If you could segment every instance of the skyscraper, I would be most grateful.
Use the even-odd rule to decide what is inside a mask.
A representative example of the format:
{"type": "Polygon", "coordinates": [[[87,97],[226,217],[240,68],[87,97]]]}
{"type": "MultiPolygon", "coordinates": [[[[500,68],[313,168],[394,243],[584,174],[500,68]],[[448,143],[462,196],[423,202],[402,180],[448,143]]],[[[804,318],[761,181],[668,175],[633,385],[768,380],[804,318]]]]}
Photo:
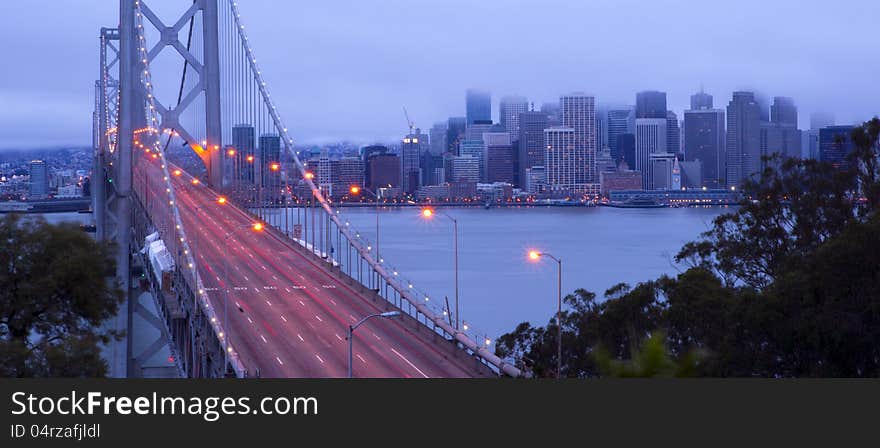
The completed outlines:
{"type": "Polygon", "coordinates": [[[575,190],[579,184],[583,184],[584,172],[583,158],[577,155],[576,133],[573,128],[565,127],[554,127],[544,130],[545,156],[545,171],[547,186],[553,191],[561,192],[575,190]]]}
{"type": "Polygon", "coordinates": [[[544,129],[548,128],[547,117],[543,112],[530,111],[522,113],[519,118],[520,128],[518,140],[518,158],[519,180],[520,186],[524,185],[527,179],[526,170],[536,166],[544,166],[544,158],[545,154],[544,141],[544,129]]]}
{"type": "Polygon", "coordinates": [[[618,140],[620,135],[634,132],[634,111],[632,107],[626,108],[613,108],[608,110],[607,115],[607,125],[608,143],[612,158],[617,162],[624,159],[623,154],[619,146],[618,140]]]}
{"type": "Polygon", "coordinates": [[[634,169],[642,173],[642,184],[647,190],[653,183],[651,176],[651,169],[650,162],[652,154],[667,154],[667,119],[665,118],[637,118],[635,121],[635,164],[634,169]]]}
{"type": "Polygon", "coordinates": [[[595,98],[582,93],[578,92],[560,97],[560,105],[563,127],[574,130],[575,148],[573,163],[583,167],[574,171],[575,177],[573,184],[583,184],[579,189],[585,188],[587,184],[598,183],[595,168],[596,153],[595,98]]]}
{"type": "Polygon", "coordinates": [[[835,125],[835,119],[833,114],[822,112],[813,112],[810,117],[810,128],[807,139],[808,139],[807,145],[808,155],[811,158],[816,160],[820,159],[819,140],[819,132],[821,128],[835,125]]]}
{"type": "Polygon", "coordinates": [[[520,114],[528,111],[528,102],[526,98],[522,96],[505,96],[500,100],[499,107],[499,121],[501,126],[503,126],[510,136],[512,142],[518,139],[519,135],[519,122],[520,114]]]}
{"type": "Polygon", "coordinates": [[[798,115],[797,108],[792,98],[778,96],[773,98],[773,103],[771,107],[771,122],[775,123],[781,126],[785,126],[797,128],[798,124],[798,115]]]}
{"type": "Polygon", "coordinates": [[[255,179],[254,174],[254,164],[248,161],[248,157],[256,157],[255,149],[256,147],[256,141],[255,130],[253,126],[246,124],[237,124],[232,129],[232,134],[233,148],[236,152],[236,164],[239,168],[239,177],[241,182],[253,184],[255,179]]]}
{"type": "Polygon", "coordinates": [[[485,172],[483,176],[487,183],[502,182],[515,184],[515,161],[516,155],[513,147],[511,143],[510,135],[506,132],[493,132],[485,133],[483,138],[484,144],[484,166],[485,172]]]}
{"type": "Polygon", "coordinates": [[[681,149],[681,134],[677,115],[672,111],[667,111],[667,152],[674,154],[678,154],[681,149]]]}
{"type": "MultiPolygon", "coordinates": [[[[725,121],[725,114],[723,110],[707,108],[688,110],[684,112],[684,157],[687,162],[700,162],[700,170],[703,186],[711,188],[718,188],[723,187],[723,179],[726,174],[725,169],[725,144],[726,140],[725,121]]],[[[705,106],[705,103],[695,105],[705,106]]]]}
{"type": "Polygon", "coordinates": [[[450,182],[457,183],[476,183],[480,181],[480,161],[469,155],[458,156],[453,157],[451,162],[452,172],[450,178],[450,182]]]}
{"type": "Polygon", "coordinates": [[[552,127],[561,126],[562,122],[561,120],[560,105],[558,102],[547,102],[542,104],[540,111],[546,115],[547,115],[548,127],[552,127]]]}
{"type": "Polygon", "coordinates": [[[414,194],[416,190],[420,187],[421,176],[420,175],[420,158],[422,153],[429,150],[428,136],[422,133],[420,129],[416,128],[414,133],[409,134],[403,138],[400,152],[401,170],[401,183],[403,194],[414,194]]]}
{"type": "Polygon", "coordinates": [[[847,156],[854,148],[851,136],[854,126],[827,126],[819,129],[819,160],[830,163],[839,170],[845,170],[849,169],[849,164],[846,159],[847,156]]]}
{"type": "Polygon", "coordinates": [[[482,180],[482,174],[485,172],[483,155],[484,151],[484,144],[483,144],[482,135],[481,138],[477,140],[464,140],[460,143],[459,150],[459,156],[468,156],[472,158],[476,161],[478,169],[477,172],[477,181],[482,180]]]}
{"type": "Polygon", "coordinates": [[[625,162],[630,169],[635,169],[636,163],[636,139],[634,125],[632,130],[634,131],[618,135],[618,148],[621,159],[625,162]]]}
{"type": "Polygon", "coordinates": [[[49,185],[49,177],[47,165],[44,160],[32,160],[30,163],[30,176],[29,193],[28,195],[30,199],[44,199],[48,197],[49,185]]]}
{"type": "Polygon", "coordinates": [[[761,108],[756,100],[754,92],[735,91],[727,109],[726,167],[727,174],[726,179],[727,187],[737,187],[742,185],[744,181],[761,170],[761,147],[760,143],[761,127],[761,108]]]}
{"type": "Polygon", "coordinates": [[[636,94],[636,118],[660,118],[665,119],[667,115],[667,106],[666,93],[658,91],[643,91],[636,94]]]}
{"type": "Polygon", "coordinates": [[[446,138],[447,138],[447,122],[439,122],[434,124],[430,131],[430,152],[436,155],[440,155],[447,151],[448,146],[446,138]]]}
{"type": "Polygon", "coordinates": [[[381,153],[370,157],[368,163],[369,167],[370,177],[367,183],[370,189],[375,192],[378,188],[393,187],[400,187],[400,176],[401,172],[400,163],[400,158],[397,154],[381,153]]]}
{"type": "Polygon", "coordinates": [[[451,154],[458,155],[458,146],[461,140],[464,138],[467,126],[467,117],[449,117],[447,121],[447,137],[446,135],[447,151],[451,154]]]}
{"type": "Polygon", "coordinates": [[[492,120],[491,109],[491,96],[489,92],[477,89],[468,89],[466,92],[466,117],[468,126],[478,121],[492,120]]]}
{"type": "Polygon", "coordinates": [[[704,92],[701,87],[701,91],[695,94],[690,97],[690,110],[697,111],[695,110],[713,109],[713,96],[704,92]]]}

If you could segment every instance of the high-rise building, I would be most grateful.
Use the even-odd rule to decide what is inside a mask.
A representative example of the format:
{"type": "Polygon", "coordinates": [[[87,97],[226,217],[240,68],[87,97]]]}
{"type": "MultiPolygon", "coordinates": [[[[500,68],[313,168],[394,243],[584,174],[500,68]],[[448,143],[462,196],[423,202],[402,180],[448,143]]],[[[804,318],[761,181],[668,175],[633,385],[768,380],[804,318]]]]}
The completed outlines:
{"type": "Polygon", "coordinates": [[[29,174],[30,176],[29,191],[28,195],[30,199],[46,199],[49,195],[49,176],[47,164],[42,160],[31,160],[29,174]]]}
{"type": "Polygon", "coordinates": [[[849,169],[849,164],[846,159],[849,154],[854,148],[851,136],[854,126],[828,126],[819,129],[819,160],[830,163],[839,170],[845,170],[849,169]]]}
{"type": "Polygon", "coordinates": [[[428,136],[422,133],[420,129],[416,128],[414,132],[409,134],[402,139],[400,155],[401,169],[401,178],[402,193],[411,195],[414,194],[421,184],[420,161],[421,154],[429,150],[430,146],[428,136]]]}
{"type": "Polygon", "coordinates": [[[650,183],[645,185],[645,189],[650,190],[661,190],[680,189],[680,170],[677,163],[677,159],[675,155],[670,153],[655,153],[650,155],[648,167],[648,178],[650,183]]]}
{"type": "Polygon", "coordinates": [[[333,173],[331,161],[329,155],[329,150],[326,148],[322,148],[318,159],[317,180],[318,188],[322,195],[332,197],[334,193],[333,190],[333,173]]]}
{"type": "Polygon", "coordinates": [[[257,168],[262,175],[262,185],[266,187],[276,187],[280,180],[279,173],[270,169],[270,165],[281,163],[281,141],[279,136],[274,134],[264,134],[259,137],[259,157],[258,161],[260,165],[257,168]]]}
{"type": "Polygon", "coordinates": [[[798,124],[798,115],[797,108],[792,98],[778,96],[773,98],[773,103],[771,107],[771,122],[781,126],[792,127],[797,128],[798,124]]]}
{"type": "Polygon", "coordinates": [[[562,125],[562,122],[560,108],[560,104],[557,102],[547,102],[542,104],[540,111],[546,115],[548,123],[548,127],[557,127],[562,125]]]}
{"type": "Polygon", "coordinates": [[[459,146],[459,156],[468,156],[472,158],[476,161],[478,169],[477,172],[477,182],[482,181],[481,177],[484,172],[484,145],[482,137],[478,140],[463,140],[459,146]]]}
{"type": "Polygon", "coordinates": [[[467,126],[467,117],[450,117],[447,121],[447,136],[446,134],[447,151],[451,154],[458,155],[458,146],[460,141],[464,139],[467,126]]]}
{"type": "Polygon", "coordinates": [[[632,134],[634,131],[634,112],[632,107],[626,108],[612,108],[607,111],[607,125],[608,145],[613,159],[618,162],[623,159],[623,154],[619,146],[618,140],[620,135],[628,133],[632,134]]]}
{"type": "Polygon", "coordinates": [[[379,153],[371,156],[368,161],[370,177],[367,183],[369,188],[374,192],[381,188],[399,188],[401,184],[400,180],[401,170],[401,164],[399,155],[388,153],[379,153]]]}
{"type": "Polygon", "coordinates": [[[494,126],[495,126],[491,120],[477,120],[476,122],[469,124],[465,132],[465,136],[464,140],[481,140],[484,133],[492,131],[494,126]]]}
{"type": "Polygon", "coordinates": [[[435,154],[429,150],[421,154],[420,161],[420,166],[422,177],[421,185],[441,185],[444,181],[444,163],[443,156],[439,154],[435,154]]]}
{"type": "Polygon", "coordinates": [[[512,184],[516,183],[516,175],[515,166],[516,154],[509,135],[507,132],[490,132],[484,134],[483,140],[484,144],[484,166],[485,172],[483,177],[487,183],[502,182],[512,184]]]}
{"type": "Polygon", "coordinates": [[[578,154],[576,133],[574,129],[569,127],[552,127],[544,130],[545,156],[545,170],[548,188],[554,191],[575,191],[584,185],[585,170],[584,158],[578,154]]]}
{"type": "Polygon", "coordinates": [[[364,177],[366,185],[372,185],[371,165],[370,160],[374,155],[383,154],[387,154],[389,151],[386,146],[378,145],[365,146],[362,151],[364,164],[364,177]]]}
{"type": "Polygon", "coordinates": [[[725,148],[726,142],[725,115],[724,111],[720,109],[703,108],[684,111],[684,156],[686,162],[697,162],[701,165],[700,174],[702,185],[712,189],[724,187],[723,180],[726,174],[725,169],[725,148]]]}
{"type": "Polygon", "coordinates": [[[609,147],[608,136],[608,118],[607,114],[608,110],[608,106],[600,106],[596,108],[595,117],[596,148],[597,154],[609,147]]]}
{"type": "Polygon", "coordinates": [[[363,159],[356,157],[345,157],[338,160],[331,161],[332,180],[334,197],[340,197],[349,194],[351,186],[365,187],[365,182],[364,176],[365,168],[363,159]]]}
{"type": "Polygon", "coordinates": [[[477,89],[468,89],[466,92],[466,117],[468,126],[478,121],[492,121],[491,106],[491,96],[489,92],[477,89]]]}
{"type": "Polygon", "coordinates": [[[239,171],[238,175],[240,183],[253,184],[255,180],[254,173],[254,163],[248,162],[249,158],[253,158],[257,156],[255,151],[256,145],[256,141],[255,130],[253,126],[246,124],[239,124],[232,127],[232,144],[233,148],[236,152],[235,161],[239,171]]]}
{"type": "Polygon", "coordinates": [[[544,129],[548,128],[547,119],[547,115],[542,112],[530,111],[520,114],[519,118],[518,157],[519,180],[521,185],[525,184],[527,179],[526,172],[529,168],[537,166],[544,166],[544,158],[545,154],[544,141],[544,129]]]}
{"type": "Polygon", "coordinates": [[[726,168],[726,181],[728,187],[737,187],[761,170],[761,146],[760,141],[761,129],[761,107],[756,100],[754,92],[735,91],[727,109],[726,168]]]}
{"type": "Polygon", "coordinates": [[[621,159],[626,163],[629,168],[634,168],[636,164],[636,144],[635,127],[633,124],[633,131],[619,135],[617,143],[621,159]]]}
{"type": "Polygon", "coordinates": [[[641,118],[650,118],[665,119],[667,115],[667,101],[665,92],[655,91],[643,91],[636,94],[636,119],[641,118]]]}
{"type": "Polygon", "coordinates": [[[667,152],[674,154],[680,153],[681,149],[681,136],[678,118],[676,114],[672,111],[667,111],[667,152]]]}
{"type": "Polygon", "coordinates": [[[664,118],[637,118],[635,121],[635,162],[634,169],[642,173],[642,183],[648,190],[654,181],[651,178],[651,167],[650,163],[652,154],[667,154],[667,120],[664,115],[664,118]]]}
{"type": "Polygon", "coordinates": [[[695,110],[713,109],[713,96],[706,93],[701,89],[701,91],[695,94],[690,97],[690,110],[697,111],[695,110]]]}
{"type": "Polygon", "coordinates": [[[810,117],[810,129],[808,133],[806,148],[804,149],[808,150],[808,157],[818,160],[820,159],[819,142],[819,130],[822,128],[835,125],[835,119],[833,114],[822,112],[813,112],[810,117]]]}
{"type": "Polygon", "coordinates": [[[594,97],[579,92],[560,97],[560,105],[563,127],[569,128],[574,131],[575,145],[572,164],[583,167],[571,172],[576,176],[572,184],[598,184],[595,168],[596,152],[595,101],[594,97]]]}
{"type": "Polygon", "coordinates": [[[449,180],[453,183],[472,183],[477,184],[480,180],[480,164],[479,160],[469,155],[460,155],[452,158],[451,162],[452,172],[449,180]]]}
{"type": "Polygon", "coordinates": [[[510,135],[511,142],[515,141],[519,138],[520,114],[528,111],[528,102],[526,98],[522,96],[505,96],[500,100],[499,107],[499,122],[510,135]]]}
{"type": "Polygon", "coordinates": [[[447,151],[448,145],[446,140],[447,136],[447,122],[439,122],[434,124],[430,131],[430,152],[435,155],[440,155],[447,151]]]}

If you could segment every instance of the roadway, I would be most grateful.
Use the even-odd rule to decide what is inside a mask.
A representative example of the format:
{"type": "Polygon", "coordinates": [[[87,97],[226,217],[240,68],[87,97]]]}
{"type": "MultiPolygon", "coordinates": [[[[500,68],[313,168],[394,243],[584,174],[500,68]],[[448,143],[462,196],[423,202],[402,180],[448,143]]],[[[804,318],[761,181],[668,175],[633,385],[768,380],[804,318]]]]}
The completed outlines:
{"type": "MultiPolygon", "coordinates": [[[[266,231],[253,231],[254,218],[230,203],[218,204],[218,194],[202,183],[193,184],[190,176],[183,174],[172,178],[183,223],[211,301],[245,367],[253,374],[257,368],[261,377],[346,377],[348,367],[347,327],[369,314],[388,311],[384,304],[365,297],[321,267],[321,261],[303,254],[293,248],[294,242],[266,231]],[[229,286],[228,318],[224,318],[224,289],[229,286]],[[224,259],[228,260],[228,276],[225,272],[224,259]]],[[[413,378],[477,376],[474,360],[467,356],[453,357],[446,347],[439,347],[428,330],[417,331],[401,323],[398,319],[373,318],[354,332],[354,377],[394,377],[413,378]]],[[[162,180],[161,174],[156,174],[154,182],[162,180]]]]}

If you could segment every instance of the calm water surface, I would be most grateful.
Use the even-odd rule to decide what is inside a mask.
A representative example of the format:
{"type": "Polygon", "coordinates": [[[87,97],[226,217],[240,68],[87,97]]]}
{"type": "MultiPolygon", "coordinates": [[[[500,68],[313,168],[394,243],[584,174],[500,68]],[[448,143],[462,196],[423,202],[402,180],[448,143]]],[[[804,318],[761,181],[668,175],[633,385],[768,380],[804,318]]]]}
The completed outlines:
{"type": "MultiPolygon", "coordinates": [[[[459,221],[460,305],[462,319],[492,338],[511,330],[520,322],[527,321],[543,325],[556,311],[556,263],[549,259],[531,263],[526,256],[528,250],[535,249],[551,253],[563,260],[563,294],[582,288],[595,292],[601,297],[605,290],[619,282],[636,283],[676,272],[672,259],[683,244],[696,238],[710,226],[713,218],[732,209],[725,208],[636,209],[578,208],[445,208],[441,210],[459,221]]],[[[433,297],[448,296],[451,304],[454,298],[453,229],[451,220],[439,214],[429,221],[421,217],[417,208],[388,208],[381,211],[380,254],[408,279],[433,297]]],[[[375,209],[346,208],[341,212],[370,242],[375,240],[375,209]]]]}

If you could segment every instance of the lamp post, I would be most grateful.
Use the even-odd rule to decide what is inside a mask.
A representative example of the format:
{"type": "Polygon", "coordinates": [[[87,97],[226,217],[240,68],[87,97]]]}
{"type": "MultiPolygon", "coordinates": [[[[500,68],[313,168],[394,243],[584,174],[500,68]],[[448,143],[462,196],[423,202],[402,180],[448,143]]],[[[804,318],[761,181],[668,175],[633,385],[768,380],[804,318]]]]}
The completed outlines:
{"type": "Polygon", "coordinates": [[[224,323],[227,327],[226,332],[227,349],[225,351],[225,360],[228,364],[228,356],[230,349],[230,335],[231,325],[228,320],[229,278],[229,239],[238,232],[244,229],[251,229],[256,232],[261,232],[263,229],[263,223],[257,222],[252,224],[240,226],[227,233],[224,239],[224,277],[225,281],[224,296],[224,323]]]}
{"type": "Polygon", "coordinates": [[[348,337],[349,347],[348,362],[349,360],[348,371],[348,378],[353,378],[353,334],[356,329],[370,319],[375,317],[390,318],[400,315],[400,311],[391,311],[389,312],[377,313],[369,315],[361,319],[360,321],[353,325],[349,325],[348,337]]]}
{"type": "Polygon", "coordinates": [[[562,260],[549,253],[539,252],[534,250],[529,252],[528,256],[530,260],[536,261],[545,256],[554,260],[557,264],[557,300],[558,304],[557,311],[557,327],[558,331],[557,338],[557,370],[556,374],[557,378],[561,378],[562,362],[562,310],[561,306],[562,300],[562,260]]]}
{"type": "Polygon", "coordinates": [[[459,287],[458,236],[458,223],[457,219],[443,212],[437,212],[433,209],[429,208],[424,208],[421,213],[424,218],[428,219],[432,218],[435,214],[439,214],[449,219],[453,222],[454,261],[455,291],[455,329],[458,330],[460,321],[459,310],[459,287]]]}
{"type": "MultiPolygon", "coordinates": [[[[373,191],[367,188],[354,185],[350,187],[351,194],[358,196],[363,191],[370,193],[374,197],[375,201],[376,234],[375,246],[376,248],[375,256],[378,263],[381,263],[379,248],[380,220],[380,204],[378,195],[373,191]]],[[[377,282],[376,287],[379,288],[378,271],[377,274],[377,282]]]]}

